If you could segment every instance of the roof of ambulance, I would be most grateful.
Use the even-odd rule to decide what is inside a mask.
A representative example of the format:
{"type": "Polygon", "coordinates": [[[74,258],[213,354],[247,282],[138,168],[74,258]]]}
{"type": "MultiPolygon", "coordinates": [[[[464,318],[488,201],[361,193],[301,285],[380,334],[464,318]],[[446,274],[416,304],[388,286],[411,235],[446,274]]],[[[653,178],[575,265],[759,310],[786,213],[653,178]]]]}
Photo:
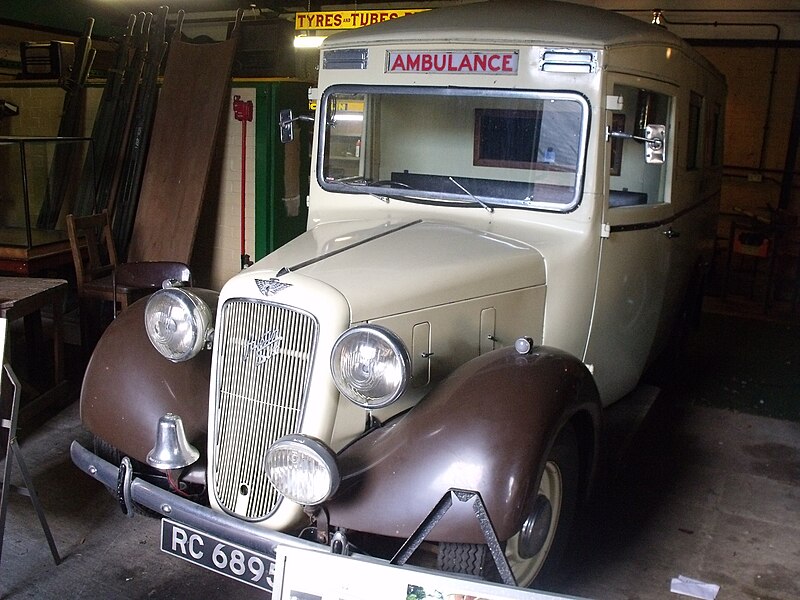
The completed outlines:
{"type": "Polygon", "coordinates": [[[338,33],[326,39],[325,47],[336,47],[358,43],[370,44],[436,41],[453,42],[514,42],[518,44],[528,41],[546,44],[562,44],[601,47],[615,44],[656,42],[685,46],[682,40],[665,29],[626,16],[592,7],[548,0],[489,0],[489,1],[435,9],[376,24],[365,28],[338,33]]]}

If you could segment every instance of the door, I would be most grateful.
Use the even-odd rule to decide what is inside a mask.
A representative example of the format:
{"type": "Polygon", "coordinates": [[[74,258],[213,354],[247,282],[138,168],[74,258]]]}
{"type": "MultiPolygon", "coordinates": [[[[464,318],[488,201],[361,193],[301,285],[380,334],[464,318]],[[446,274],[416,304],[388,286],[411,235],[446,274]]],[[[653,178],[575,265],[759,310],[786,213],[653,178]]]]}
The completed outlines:
{"type": "Polygon", "coordinates": [[[584,361],[592,368],[604,405],[611,403],[635,387],[646,365],[658,329],[670,264],[670,227],[674,210],[670,202],[670,175],[672,170],[673,146],[669,141],[673,126],[674,99],[668,86],[643,86],[640,80],[615,79],[610,82],[607,124],[610,129],[643,138],[647,124],[666,125],[666,151],[663,164],[645,163],[645,143],[637,140],[610,137],[606,143],[608,166],[603,233],[593,318],[584,361]]]}

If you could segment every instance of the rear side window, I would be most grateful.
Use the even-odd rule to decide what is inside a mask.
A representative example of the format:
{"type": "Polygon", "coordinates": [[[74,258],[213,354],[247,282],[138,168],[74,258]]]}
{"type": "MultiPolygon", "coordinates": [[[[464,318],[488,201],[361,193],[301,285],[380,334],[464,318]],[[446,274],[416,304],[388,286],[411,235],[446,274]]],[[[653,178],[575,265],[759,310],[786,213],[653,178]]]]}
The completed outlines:
{"type": "Polygon", "coordinates": [[[699,156],[700,152],[703,97],[695,92],[691,92],[688,120],[688,131],[687,152],[686,169],[693,170],[699,167],[699,156]]]}

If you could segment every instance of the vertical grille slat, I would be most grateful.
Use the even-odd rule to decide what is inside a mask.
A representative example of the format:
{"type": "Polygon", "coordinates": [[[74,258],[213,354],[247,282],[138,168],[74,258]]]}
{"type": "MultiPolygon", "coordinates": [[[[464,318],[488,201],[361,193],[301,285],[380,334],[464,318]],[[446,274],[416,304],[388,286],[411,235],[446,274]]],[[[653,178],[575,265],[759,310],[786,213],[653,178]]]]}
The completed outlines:
{"type": "Polygon", "coordinates": [[[249,520],[264,520],[278,507],[280,496],[268,480],[262,466],[266,451],[273,442],[283,436],[298,431],[309,385],[318,333],[317,323],[311,315],[290,308],[261,301],[234,299],[227,301],[220,312],[215,343],[217,347],[217,385],[214,402],[214,440],[211,459],[214,476],[214,494],[222,509],[249,520]]]}

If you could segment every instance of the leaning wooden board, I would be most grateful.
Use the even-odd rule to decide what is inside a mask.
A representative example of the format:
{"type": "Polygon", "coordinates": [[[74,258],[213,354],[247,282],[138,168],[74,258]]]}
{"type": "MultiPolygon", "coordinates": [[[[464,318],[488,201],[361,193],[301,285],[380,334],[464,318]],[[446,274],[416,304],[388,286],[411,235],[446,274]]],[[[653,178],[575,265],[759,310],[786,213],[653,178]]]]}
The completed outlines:
{"type": "Polygon", "coordinates": [[[235,34],[228,41],[206,44],[196,44],[173,40],[170,45],[163,83],[158,102],[145,171],[127,261],[172,260],[190,264],[193,246],[222,113],[228,102],[231,69],[238,38],[235,34]]]}

